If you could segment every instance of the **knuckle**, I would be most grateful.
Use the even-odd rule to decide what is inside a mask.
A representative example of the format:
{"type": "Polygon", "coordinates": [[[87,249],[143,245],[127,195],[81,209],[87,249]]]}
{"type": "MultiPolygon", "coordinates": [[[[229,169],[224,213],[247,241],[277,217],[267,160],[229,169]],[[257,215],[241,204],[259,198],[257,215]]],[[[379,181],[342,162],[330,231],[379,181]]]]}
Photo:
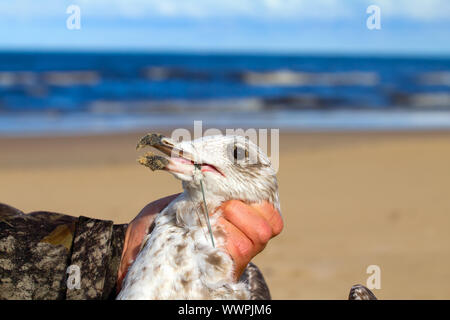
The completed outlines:
{"type": "Polygon", "coordinates": [[[228,215],[233,214],[240,210],[240,202],[237,200],[230,200],[226,202],[226,203],[223,210],[223,214],[227,216],[228,215]]]}
{"type": "Polygon", "coordinates": [[[259,244],[265,244],[269,241],[272,236],[272,228],[266,221],[262,222],[258,228],[257,235],[258,235],[258,239],[259,244]]]}
{"type": "Polygon", "coordinates": [[[273,236],[275,236],[279,235],[282,231],[284,227],[284,223],[282,217],[278,214],[277,213],[277,218],[274,219],[273,226],[273,236]]]}
{"type": "Polygon", "coordinates": [[[245,259],[249,257],[252,253],[253,249],[253,244],[249,239],[243,238],[244,239],[240,239],[238,243],[236,245],[237,253],[241,259],[245,259]]]}

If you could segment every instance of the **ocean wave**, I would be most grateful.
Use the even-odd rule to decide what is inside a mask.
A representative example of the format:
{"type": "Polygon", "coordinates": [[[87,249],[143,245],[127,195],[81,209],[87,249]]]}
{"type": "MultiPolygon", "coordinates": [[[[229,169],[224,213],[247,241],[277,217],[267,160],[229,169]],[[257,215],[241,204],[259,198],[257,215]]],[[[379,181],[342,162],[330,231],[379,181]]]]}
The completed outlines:
{"type": "Polygon", "coordinates": [[[101,78],[100,74],[95,71],[52,71],[48,72],[44,72],[42,75],[43,80],[49,85],[56,86],[62,86],[66,87],[78,85],[87,85],[91,86],[96,85],[100,82],[101,78]]]}
{"type": "Polygon", "coordinates": [[[188,68],[170,67],[148,67],[143,70],[144,77],[152,81],[163,81],[177,79],[193,81],[208,81],[215,78],[220,78],[243,83],[254,86],[349,86],[353,85],[358,86],[373,86],[379,84],[379,78],[377,73],[373,72],[362,72],[360,71],[324,73],[326,72],[303,72],[284,69],[262,72],[253,71],[231,70],[222,71],[214,70],[192,70],[188,68]]]}
{"type": "Polygon", "coordinates": [[[450,92],[434,92],[432,93],[425,93],[411,94],[397,93],[393,95],[392,99],[394,104],[398,106],[405,107],[413,108],[432,109],[450,109],[450,92]]]}
{"type": "Polygon", "coordinates": [[[440,111],[418,111],[392,110],[388,111],[362,110],[342,110],[340,111],[279,111],[268,116],[263,113],[259,113],[245,117],[230,113],[226,113],[219,117],[215,114],[208,113],[204,114],[176,115],[155,114],[149,115],[94,115],[86,113],[52,115],[40,114],[13,114],[0,117],[0,136],[23,136],[89,134],[115,132],[134,132],[149,129],[192,128],[195,120],[202,120],[204,127],[217,128],[276,128],[302,131],[323,130],[423,130],[450,129],[450,112],[440,111]]]}
{"type": "Polygon", "coordinates": [[[38,77],[36,73],[32,72],[28,72],[26,71],[22,72],[18,71],[19,72],[13,72],[3,71],[1,72],[0,73],[0,86],[4,87],[23,86],[30,86],[36,84],[37,82],[38,77]]]}
{"type": "Polygon", "coordinates": [[[344,106],[348,108],[358,108],[363,106],[354,106],[351,101],[343,99],[322,97],[318,95],[308,94],[302,95],[290,95],[274,97],[229,99],[231,98],[217,99],[188,100],[182,99],[158,100],[121,101],[95,100],[88,108],[89,111],[96,114],[114,114],[137,113],[189,113],[198,112],[209,113],[213,112],[220,113],[226,113],[233,112],[238,113],[259,112],[263,112],[279,110],[327,110],[344,106]]]}
{"type": "Polygon", "coordinates": [[[440,71],[438,72],[431,72],[420,74],[418,77],[418,82],[423,85],[434,86],[450,86],[450,71],[440,71]]]}
{"type": "Polygon", "coordinates": [[[160,100],[119,101],[97,100],[89,104],[88,111],[94,114],[114,114],[137,113],[188,113],[201,112],[205,113],[212,112],[218,112],[222,113],[231,112],[257,112],[264,108],[262,99],[252,98],[247,99],[217,99],[195,100],[184,100],[180,99],[160,100]]]}
{"type": "Polygon", "coordinates": [[[143,69],[143,73],[144,77],[150,80],[155,81],[164,81],[174,79],[196,81],[205,81],[209,80],[213,78],[213,73],[204,71],[196,70],[192,70],[184,68],[179,68],[171,67],[173,68],[165,67],[148,67],[143,69]]]}
{"type": "Polygon", "coordinates": [[[0,71],[0,86],[5,87],[23,86],[27,87],[47,85],[68,87],[78,85],[87,85],[91,86],[96,85],[100,82],[101,78],[99,73],[95,71],[49,71],[43,72],[21,71],[0,71]]]}
{"type": "Polygon", "coordinates": [[[353,86],[374,86],[378,84],[379,80],[377,73],[373,72],[358,72],[360,71],[348,72],[320,73],[297,72],[289,70],[276,70],[278,71],[262,72],[258,72],[250,71],[243,74],[242,79],[246,84],[257,86],[353,86]]]}
{"type": "Polygon", "coordinates": [[[351,106],[352,102],[337,98],[332,98],[322,97],[318,95],[306,94],[302,95],[292,95],[286,96],[272,97],[261,99],[265,110],[323,110],[330,109],[334,107],[336,108],[345,104],[349,107],[351,106]]]}

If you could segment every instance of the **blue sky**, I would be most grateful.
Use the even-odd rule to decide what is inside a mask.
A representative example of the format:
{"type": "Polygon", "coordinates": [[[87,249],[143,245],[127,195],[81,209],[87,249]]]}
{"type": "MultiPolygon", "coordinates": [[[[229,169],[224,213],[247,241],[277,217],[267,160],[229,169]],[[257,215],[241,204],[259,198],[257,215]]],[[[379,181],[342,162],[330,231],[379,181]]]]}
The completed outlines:
{"type": "Polygon", "coordinates": [[[247,0],[0,0],[0,49],[107,50],[136,51],[219,51],[234,52],[247,51],[299,53],[318,53],[331,54],[335,53],[396,54],[450,55],[450,0],[247,0]],[[368,30],[366,26],[366,8],[373,4],[381,8],[381,30],[368,30]],[[67,7],[73,4],[79,6],[81,11],[81,30],[70,30],[66,29],[67,7]]]}

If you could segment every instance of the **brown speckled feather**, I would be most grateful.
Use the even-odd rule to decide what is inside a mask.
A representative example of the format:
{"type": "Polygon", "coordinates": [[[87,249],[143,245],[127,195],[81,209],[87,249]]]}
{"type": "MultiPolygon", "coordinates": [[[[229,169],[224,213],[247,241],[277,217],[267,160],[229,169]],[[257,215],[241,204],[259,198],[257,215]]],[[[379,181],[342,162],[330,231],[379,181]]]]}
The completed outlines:
{"type": "Polygon", "coordinates": [[[246,283],[248,289],[251,294],[251,300],[271,300],[271,297],[269,289],[261,272],[257,267],[257,266],[250,262],[239,280],[246,283]]]}
{"type": "Polygon", "coordinates": [[[349,300],[377,300],[376,296],[366,287],[362,285],[358,284],[353,286],[352,287],[349,294],[349,300]]]}

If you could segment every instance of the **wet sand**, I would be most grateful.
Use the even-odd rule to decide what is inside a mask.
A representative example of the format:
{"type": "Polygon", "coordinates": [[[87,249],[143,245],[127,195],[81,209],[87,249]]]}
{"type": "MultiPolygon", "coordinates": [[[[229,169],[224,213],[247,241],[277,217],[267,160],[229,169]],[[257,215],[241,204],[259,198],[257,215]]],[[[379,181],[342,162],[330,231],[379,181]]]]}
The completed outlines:
{"type": "MultiPolygon", "coordinates": [[[[282,211],[286,226],[282,234],[271,241],[267,247],[254,261],[263,271],[275,299],[346,299],[351,285],[358,283],[366,284],[366,267],[377,264],[381,269],[381,289],[373,292],[381,299],[450,299],[450,132],[357,133],[281,133],[279,181],[282,211]]],[[[113,220],[117,223],[128,222],[150,201],[181,190],[180,182],[165,172],[153,172],[137,164],[135,146],[142,133],[114,135],[48,138],[0,138],[0,201],[16,207],[26,212],[44,210],[113,220]]]]}

